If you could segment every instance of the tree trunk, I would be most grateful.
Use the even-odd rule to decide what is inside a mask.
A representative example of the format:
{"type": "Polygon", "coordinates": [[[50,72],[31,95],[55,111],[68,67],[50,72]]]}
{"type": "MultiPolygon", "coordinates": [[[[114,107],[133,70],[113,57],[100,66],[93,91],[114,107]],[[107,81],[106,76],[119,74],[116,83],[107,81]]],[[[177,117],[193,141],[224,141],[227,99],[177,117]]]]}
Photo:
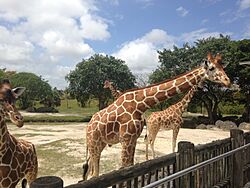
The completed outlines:
{"type": "Polygon", "coordinates": [[[250,94],[248,97],[247,95],[247,100],[245,106],[244,114],[242,115],[243,119],[243,121],[248,122],[250,122],[250,94]]]}
{"type": "Polygon", "coordinates": [[[209,123],[214,124],[215,123],[215,119],[213,110],[212,105],[210,102],[205,102],[204,100],[204,105],[207,111],[209,120],[209,123]]]}
{"type": "Polygon", "coordinates": [[[101,97],[98,98],[99,102],[99,110],[101,110],[105,108],[106,107],[105,103],[105,99],[104,99],[101,97]]]}

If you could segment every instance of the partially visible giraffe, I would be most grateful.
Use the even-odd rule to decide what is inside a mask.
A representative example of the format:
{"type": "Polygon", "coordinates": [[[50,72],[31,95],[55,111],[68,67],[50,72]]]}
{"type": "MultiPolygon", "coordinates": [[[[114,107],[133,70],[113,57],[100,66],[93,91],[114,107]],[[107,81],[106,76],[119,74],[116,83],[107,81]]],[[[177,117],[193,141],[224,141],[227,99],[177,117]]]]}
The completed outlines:
{"type": "Polygon", "coordinates": [[[172,143],[172,151],[175,152],[176,142],[179,131],[180,128],[183,122],[182,113],[187,109],[188,105],[197,89],[197,85],[194,85],[182,99],[178,102],[172,105],[166,109],[162,111],[152,112],[150,116],[148,117],[147,122],[147,133],[145,137],[146,147],[146,160],[148,160],[148,144],[150,144],[153,155],[153,158],[155,158],[154,144],[157,134],[160,129],[169,130],[173,130],[172,143]]]}
{"type": "MultiPolygon", "coordinates": [[[[156,104],[165,100],[179,93],[185,92],[195,85],[196,85],[205,80],[209,80],[215,82],[228,86],[231,84],[230,80],[224,71],[221,63],[222,59],[219,53],[215,58],[209,53],[203,65],[188,72],[171,79],[163,81],[163,82],[142,88],[129,90],[123,94],[109,106],[94,114],[87,126],[86,134],[87,150],[89,153],[89,157],[87,157],[87,163],[83,165],[84,170],[83,179],[85,180],[89,174],[93,177],[99,175],[99,165],[101,153],[107,144],[111,145],[121,143],[122,147],[121,158],[123,167],[133,165],[134,161],[134,156],[137,138],[139,137],[143,129],[143,122],[142,115],[147,109],[151,108],[156,104]]],[[[87,152],[86,156],[88,156],[87,152]]]]}
{"type": "Polygon", "coordinates": [[[105,80],[104,84],[104,88],[109,88],[111,92],[111,93],[115,100],[120,97],[123,93],[115,88],[113,85],[113,82],[111,82],[107,80],[105,80]]]}
{"type": "Polygon", "coordinates": [[[12,135],[8,131],[5,121],[6,116],[18,127],[23,127],[23,118],[15,106],[15,101],[23,92],[25,88],[18,88],[12,89],[9,80],[3,80],[0,85],[0,188],[15,188],[18,182],[24,178],[25,180],[23,186],[28,182],[29,184],[36,179],[37,175],[38,167],[37,157],[34,145],[28,141],[22,140],[18,140],[12,135]]]}

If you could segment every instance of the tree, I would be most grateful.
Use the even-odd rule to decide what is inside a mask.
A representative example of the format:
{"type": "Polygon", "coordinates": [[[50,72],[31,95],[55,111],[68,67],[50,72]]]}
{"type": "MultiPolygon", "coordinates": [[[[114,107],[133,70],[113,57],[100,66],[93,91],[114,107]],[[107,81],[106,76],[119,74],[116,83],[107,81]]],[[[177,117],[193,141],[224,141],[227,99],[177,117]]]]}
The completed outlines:
{"type": "Polygon", "coordinates": [[[35,101],[40,101],[46,99],[47,97],[52,95],[52,92],[51,87],[48,83],[48,82],[44,80],[40,77],[32,73],[21,72],[13,75],[10,78],[12,85],[15,87],[21,86],[26,88],[25,92],[20,96],[19,103],[21,109],[25,109],[29,107],[33,106],[35,101]]]}
{"type": "Polygon", "coordinates": [[[240,103],[244,104],[245,108],[243,116],[243,120],[249,122],[250,122],[250,66],[244,65],[240,65],[239,62],[244,61],[249,61],[250,59],[250,41],[249,39],[246,39],[238,41],[233,41],[232,44],[232,55],[234,59],[234,63],[229,66],[230,73],[233,77],[235,82],[239,85],[241,89],[240,92],[240,96],[245,96],[243,97],[236,98],[238,99],[240,103]]]}
{"type": "MultiPolygon", "coordinates": [[[[152,83],[161,81],[167,79],[185,72],[199,65],[203,60],[206,56],[209,51],[214,54],[218,53],[222,54],[224,63],[230,62],[229,66],[226,69],[226,71],[231,80],[235,82],[235,75],[231,72],[236,72],[232,69],[239,60],[240,59],[235,57],[235,47],[232,45],[233,43],[228,36],[221,35],[219,38],[213,38],[213,37],[196,41],[194,45],[185,44],[180,48],[174,47],[174,50],[167,50],[159,51],[159,58],[161,65],[153,73],[150,77],[150,82],[152,83]]],[[[194,97],[196,103],[202,102],[207,110],[210,121],[210,123],[214,123],[220,115],[218,109],[219,103],[223,100],[227,99],[232,99],[233,92],[222,87],[214,83],[206,82],[202,90],[199,90],[194,97]]]]}
{"type": "Polygon", "coordinates": [[[107,104],[108,98],[112,97],[109,91],[103,88],[103,84],[105,80],[111,80],[118,89],[123,91],[129,88],[134,87],[135,78],[127,66],[124,61],[111,56],[105,56],[96,54],[88,59],[81,62],[77,64],[75,70],[71,71],[66,77],[66,79],[69,83],[68,89],[71,95],[75,97],[77,101],[81,103],[81,106],[84,106],[88,99],[93,97],[99,99],[99,109],[103,109],[107,104]]]}
{"type": "Polygon", "coordinates": [[[48,94],[45,98],[40,101],[40,103],[47,107],[56,107],[61,105],[60,93],[57,89],[56,87],[51,91],[53,92],[49,93],[48,94]]]}

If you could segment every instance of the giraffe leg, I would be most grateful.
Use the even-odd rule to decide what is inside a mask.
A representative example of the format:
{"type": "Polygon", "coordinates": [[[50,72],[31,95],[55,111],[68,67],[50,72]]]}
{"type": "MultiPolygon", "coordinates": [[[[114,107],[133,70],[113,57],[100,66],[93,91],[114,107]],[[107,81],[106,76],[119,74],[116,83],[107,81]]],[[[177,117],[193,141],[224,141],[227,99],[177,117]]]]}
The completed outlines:
{"type": "Polygon", "coordinates": [[[153,158],[154,160],[155,157],[154,144],[155,139],[151,141],[150,144],[152,152],[153,158]]]}
{"type": "Polygon", "coordinates": [[[134,164],[134,156],[136,145],[136,139],[132,139],[131,137],[131,140],[124,141],[120,144],[122,144],[122,151],[121,155],[122,163],[122,167],[124,167],[129,166],[134,164]]]}
{"type": "MultiPolygon", "coordinates": [[[[29,186],[30,186],[31,183],[37,178],[38,170],[38,162],[36,152],[35,147],[36,146],[32,145],[32,149],[31,154],[32,152],[31,159],[32,160],[28,171],[25,176],[26,179],[29,186]]],[[[25,180],[23,180],[24,182],[25,184],[25,180]]]]}
{"type": "Polygon", "coordinates": [[[100,143],[99,144],[99,145],[94,147],[94,149],[90,149],[89,151],[90,155],[89,172],[86,174],[89,174],[91,178],[92,177],[99,176],[99,168],[101,153],[105,147],[106,145],[106,143],[102,142],[100,143]]]}
{"type": "Polygon", "coordinates": [[[172,145],[172,152],[175,152],[177,138],[179,131],[179,129],[181,128],[177,127],[173,129],[172,145]]]}
{"type": "Polygon", "coordinates": [[[148,137],[152,153],[154,159],[155,157],[154,143],[159,130],[159,125],[157,124],[155,125],[153,125],[149,130],[149,135],[148,137]]]}

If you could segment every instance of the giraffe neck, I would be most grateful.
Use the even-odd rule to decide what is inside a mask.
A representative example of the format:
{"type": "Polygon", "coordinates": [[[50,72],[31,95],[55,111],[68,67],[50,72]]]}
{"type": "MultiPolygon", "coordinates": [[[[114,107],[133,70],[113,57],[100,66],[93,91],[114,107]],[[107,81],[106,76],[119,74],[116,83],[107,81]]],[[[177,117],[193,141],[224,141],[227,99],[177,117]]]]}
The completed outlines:
{"type": "Polygon", "coordinates": [[[120,96],[120,92],[117,90],[111,85],[110,84],[109,88],[113,97],[116,99],[120,96]]]}
{"type": "Polygon", "coordinates": [[[8,146],[6,146],[7,141],[8,143],[8,138],[9,134],[5,121],[4,116],[1,112],[0,114],[0,157],[3,156],[3,155],[5,152],[8,146]]]}
{"type": "MultiPolygon", "coordinates": [[[[204,67],[200,67],[181,75],[176,77],[176,78],[169,80],[164,81],[161,83],[157,84],[144,88],[131,91],[131,94],[134,94],[134,99],[137,104],[137,105],[136,109],[143,113],[148,109],[152,108],[154,105],[174,96],[174,95],[185,92],[192,88],[194,86],[199,84],[205,80],[206,78],[206,70],[204,67]]],[[[130,96],[130,91],[126,94],[130,96]]],[[[130,97],[128,96],[127,96],[126,99],[130,97]]]]}
{"type": "Polygon", "coordinates": [[[189,104],[197,89],[197,85],[196,85],[192,87],[188,92],[176,105],[176,107],[180,109],[182,114],[186,109],[187,109],[188,105],[189,104]]]}

